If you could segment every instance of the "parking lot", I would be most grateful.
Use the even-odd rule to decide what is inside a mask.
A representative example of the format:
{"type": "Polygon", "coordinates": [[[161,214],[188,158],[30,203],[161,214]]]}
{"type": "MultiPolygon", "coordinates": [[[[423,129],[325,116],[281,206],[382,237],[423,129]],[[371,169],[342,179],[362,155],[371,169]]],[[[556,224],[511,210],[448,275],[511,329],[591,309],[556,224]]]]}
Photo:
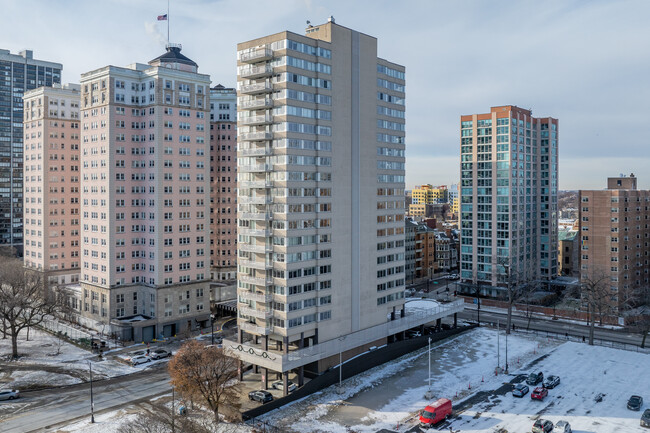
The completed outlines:
{"type": "Polygon", "coordinates": [[[490,329],[480,328],[438,345],[432,351],[431,382],[432,400],[423,397],[428,389],[428,358],[426,349],[406,356],[345,381],[343,394],[338,395],[334,387],[268,414],[264,420],[286,432],[379,432],[428,431],[417,427],[419,411],[432,401],[442,397],[452,399],[454,407],[453,417],[432,431],[451,429],[455,432],[490,433],[501,432],[530,432],[535,421],[540,418],[556,423],[561,420],[569,421],[575,433],[626,433],[649,431],[640,426],[639,419],[648,402],[639,412],[628,410],[626,404],[630,395],[649,393],[650,378],[646,373],[650,357],[644,354],[571,342],[564,342],[525,336],[510,336],[508,350],[509,374],[494,375],[498,355],[500,367],[505,367],[505,336],[490,329]],[[511,396],[513,385],[524,381],[529,372],[542,372],[545,376],[556,375],[561,378],[560,384],[549,391],[544,400],[532,400],[530,394],[534,385],[522,399],[511,396]],[[601,402],[596,401],[597,394],[603,394],[601,402]]]}

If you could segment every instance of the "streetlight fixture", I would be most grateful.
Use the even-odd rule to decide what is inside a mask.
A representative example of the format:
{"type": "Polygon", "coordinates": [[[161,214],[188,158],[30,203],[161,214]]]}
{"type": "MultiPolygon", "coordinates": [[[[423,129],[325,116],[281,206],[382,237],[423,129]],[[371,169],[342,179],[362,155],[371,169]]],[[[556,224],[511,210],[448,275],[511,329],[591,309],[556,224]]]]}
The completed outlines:
{"type": "Polygon", "coordinates": [[[90,387],[91,407],[91,423],[95,423],[94,416],[94,403],[93,388],[92,369],[92,365],[90,360],[88,360],[89,367],[90,371],[90,387]]]}

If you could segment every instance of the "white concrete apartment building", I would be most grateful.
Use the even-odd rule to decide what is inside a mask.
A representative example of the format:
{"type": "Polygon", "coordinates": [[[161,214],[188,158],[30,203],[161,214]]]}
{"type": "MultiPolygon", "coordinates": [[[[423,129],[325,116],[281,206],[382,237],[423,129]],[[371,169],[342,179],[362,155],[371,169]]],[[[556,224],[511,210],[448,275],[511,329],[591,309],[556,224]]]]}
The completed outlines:
{"type": "Polygon", "coordinates": [[[79,213],[80,139],[80,123],[79,116],[80,86],[75,84],[53,84],[53,87],[41,87],[25,92],[23,100],[24,114],[24,205],[24,267],[43,273],[43,280],[52,285],[65,285],[79,282],[79,243],[80,217],[79,213]]]}
{"type": "Polygon", "coordinates": [[[209,318],[209,238],[209,93],[210,77],[197,72],[197,64],[182,54],[180,45],[169,44],[166,53],[146,64],[133,64],[126,67],[107,66],[81,75],[81,267],[82,315],[99,323],[110,323],[112,331],[122,338],[148,341],[161,336],[170,336],[206,323],[209,318]]]}
{"type": "Polygon", "coordinates": [[[267,388],[270,371],[287,381],[289,373],[297,374],[297,382],[302,385],[304,370],[319,373],[338,363],[340,353],[344,360],[390,340],[394,335],[415,325],[405,308],[404,162],[405,140],[405,67],[377,57],[377,39],[337,24],[331,17],[326,24],[307,27],[305,36],[286,31],[238,44],[238,341],[224,341],[226,351],[240,360],[240,372],[251,364],[262,373],[262,386],[267,388]]]}

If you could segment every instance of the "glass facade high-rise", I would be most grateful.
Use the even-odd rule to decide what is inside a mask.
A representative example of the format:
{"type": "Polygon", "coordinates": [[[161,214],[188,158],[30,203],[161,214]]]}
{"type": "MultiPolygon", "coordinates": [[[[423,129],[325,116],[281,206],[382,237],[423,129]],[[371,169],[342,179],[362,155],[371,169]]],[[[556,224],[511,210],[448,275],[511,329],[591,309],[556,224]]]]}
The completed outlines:
{"type": "Polygon", "coordinates": [[[463,283],[484,285],[488,295],[499,296],[498,287],[505,287],[508,282],[518,284],[531,281],[553,279],[557,274],[557,241],[558,135],[558,119],[533,117],[531,111],[514,106],[492,107],[490,113],[461,116],[461,183],[460,187],[461,277],[463,283]]]}
{"type": "Polygon", "coordinates": [[[29,50],[21,51],[18,55],[11,54],[9,50],[0,50],[0,247],[13,247],[18,255],[22,255],[23,246],[23,95],[25,91],[44,86],[50,86],[61,83],[61,64],[33,59],[33,52],[29,50]]]}

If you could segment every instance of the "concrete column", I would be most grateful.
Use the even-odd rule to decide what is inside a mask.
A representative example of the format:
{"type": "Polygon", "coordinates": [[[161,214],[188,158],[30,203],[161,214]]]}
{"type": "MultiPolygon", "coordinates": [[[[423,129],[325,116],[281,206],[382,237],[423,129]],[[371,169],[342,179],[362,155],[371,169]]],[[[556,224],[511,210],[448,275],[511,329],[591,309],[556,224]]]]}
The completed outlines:
{"type": "Polygon", "coordinates": [[[263,350],[267,351],[268,349],[269,336],[268,335],[264,335],[262,338],[262,346],[263,350]]]}
{"type": "Polygon", "coordinates": [[[303,386],[304,384],[304,366],[300,366],[299,368],[298,375],[298,384],[299,386],[303,386]]]}
{"type": "Polygon", "coordinates": [[[457,326],[457,313],[454,313],[453,316],[454,320],[453,327],[456,328],[457,326]]]}
{"type": "Polygon", "coordinates": [[[401,310],[401,317],[404,318],[405,316],[405,308],[404,306],[401,310]]]}
{"type": "Polygon", "coordinates": [[[442,319],[440,318],[439,317],[436,321],[436,327],[437,329],[441,329],[441,327],[442,319]]]}
{"type": "Polygon", "coordinates": [[[289,392],[288,391],[288,370],[287,372],[283,372],[282,377],[283,375],[282,381],[283,379],[283,396],[287,396],[289,392]]]}
{"type": "Polygon", "coordinates": [[[283,350],[284,354],[288,354],[289,350],[289,341],[287,336],[284,336],[283,339],[283,350]]]}
{"type": "Polygon", "coordinates": [[[240,381],[243,381],[243,362],[240,360],[237,361],[238,369],[238,376],[240,381]]]}
{"type": "Polygon", "coordinates": [[[314,336],[313,338],[314,344],[318,344],[318,327],[317,329],[316,327],[314,336]]]}
{"type": "Polygon", "coordinates": [[[394,306],[392,311],[391,312],[391,316],[390,321],[395,320],[396,316],[396,307],[394,306]]]}
{"type": "Polygon", "coordinates": [[[268,389],[268,369],[266,368],[260,367],[261,373],[261,383],[263,391],[268,389]]]}
{"type": "Polygon", "coordinates": [[[424,324],[420,325],[420,334],[423,335],[424,335],[424,324]]]}
{"type": "Polygon", "coordinates": [[[301,332],[300,336],[299,345],[299,349],[305,348],[304,347],[304,332],[301,332]]]}

